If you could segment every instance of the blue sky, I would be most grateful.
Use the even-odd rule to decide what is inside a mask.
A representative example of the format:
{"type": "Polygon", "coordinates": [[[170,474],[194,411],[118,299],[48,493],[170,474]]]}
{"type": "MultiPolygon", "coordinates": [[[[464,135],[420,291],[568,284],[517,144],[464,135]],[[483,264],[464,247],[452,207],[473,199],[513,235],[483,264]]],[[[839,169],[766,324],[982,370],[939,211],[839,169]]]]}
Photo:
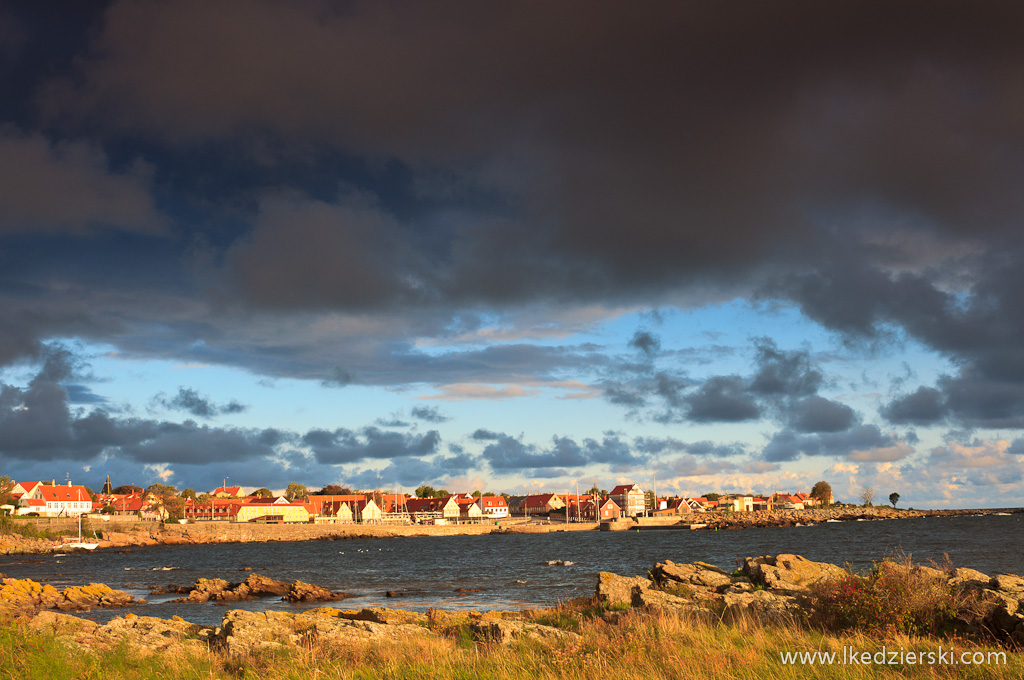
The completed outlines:
{"type": "Polygon", "coordinates": [[[517,492],[636,481],[668,493],[801,491],[827,479],[842,500],[855,500],[867,486],[917,508],[1024,505],[1024,316],[1020,302],[1023,50],[1014,31],[1023,11],[1014,3],[989,3],[966,20],[958,6],[932,3],[744,3],[728,11],[712,2],[625,7],[615,3],[567,3],[497,7],[459,1],[416,5],[325,0],[301,4],[179,1],[77,3],[69,10],[18,2],[0,12],[0,472],[16,479],[65,478],[88,484],[165,482],[206,491],[224,480],[247,486],[437,487],[517,492]]]}

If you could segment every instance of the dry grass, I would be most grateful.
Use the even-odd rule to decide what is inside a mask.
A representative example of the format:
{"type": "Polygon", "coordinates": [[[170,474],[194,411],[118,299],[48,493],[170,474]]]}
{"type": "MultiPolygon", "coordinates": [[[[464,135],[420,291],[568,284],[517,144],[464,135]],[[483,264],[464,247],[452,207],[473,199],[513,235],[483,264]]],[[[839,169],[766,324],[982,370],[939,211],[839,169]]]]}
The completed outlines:
{"type": "MultiPolygon", "coordinates": [[[[508,646],[468,642],[457,626],[446,628],[443,635],[392,642],[341,641],[319,642],[305,647],[228,657],[218,652],[171,652],[145,657],[124,646],[113,650],[74,651],[52,637],[27,634],[12,628],[0,629],[0,668],[11,678],[94,678],[106,680],[146,680],[150,678],[311,679],[413,678],[423,680],[456,678],[498,680],[613,678],[620,680],[687,677],[740,678],[926,678],[981,677],[1003,679],[1024,677],[1024,656],[1007,651],[1005,665],[786,665],[779,652],[841,652],[844,647],[875,653],[882,648],[937,652],[940,645],[948,649],[950,641],[895,634],[886,638],[858,633],[827,634],[793,625],[763,626],[751,620],[705,623],[683,616],[632,611],[618,613],[616,624],[582,612],[582,603],[566,603],[556,614],[563,621],[578,606],[582,616],[573,627],[580,636],[567,643],[524,641],[508,646]]],[[[1003,651],[962,641],[954,642],[957,649],[1003,651]]]]}

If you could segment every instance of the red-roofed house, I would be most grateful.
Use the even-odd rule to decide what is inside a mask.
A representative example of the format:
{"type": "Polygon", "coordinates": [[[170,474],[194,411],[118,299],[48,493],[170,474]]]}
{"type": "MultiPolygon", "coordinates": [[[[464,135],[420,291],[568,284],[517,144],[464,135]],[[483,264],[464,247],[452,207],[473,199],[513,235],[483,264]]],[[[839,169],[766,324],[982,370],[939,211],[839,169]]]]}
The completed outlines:
{"type": "Polygon", "coordinates": [[[479,500],[483,516],[494,519],[500,519],[509,517],[509,509],[504,497],[500,496],[482,496],[479,500]]]}
{"type": "Polygon", "coordinates": [[[463,521],[478,521],[484,516],[481,508],[477,501],[478,499],[471,496],[460,495],[452,497],[459,509],[459,519],[463,521]]]}
{"type": "Polygon", "coordinates": [[[559,495],[552,493],[525,496],[520,506],[520,510],[521,514],[530,515],[547,515],[551,512],[565,509],[565,504],[559,495]]]}
{"type": "Polygon", "coordinates": [[[597,501],[587,500],[582,502],[580,506],[580,513],[582,518],[586,520],[594,520],[598,518],[601,520],[608,520],[617,519],[622,515],[621,510],[617,504],[609,498],[597,501]],[[595,519],[595,513],[599,516],[595,519]]]}
{"type": "Polygon", "coordinates": [[[426,523],[441,519],[452,521],[457,521],[460,516],[460,507],[454,496],[448,496],[444,498],[411,498],[406,501],[407,510],[417,523],[426,523]]]}
{"type": "Polygon", "coordinates": [[[236,486],[232,487],[217,487],[210,495],[215,498],[232,498],[236,499],[244,497],[244,495],[240,486],[236,486]]]}
{"type": "Polygon", "coordinates": [[[28,508],[23,512],[19,509],[18,514],[24,514],[28,512],[36,512],[43,516],[74,516],[92,512],[92,498],[82,485],[72,485],[69,481],[66,486],[37,485],[30,494],[23,495],[18,501],[20,508],[28,508]]]}
{"type": "Polygon", "coordinates": [[[310,512],[314,507],[301,502],[289,502],[281,497],[277,499],[247,499],[242,502],[236,502],[230,506],[234,511],[233,522],[288,523],[305,523],[310,521],[310,512]]]}
{"type": "Polygon", "coordinates": [[[44,482],[38,481],[30,482],[15,483],[11,489],[11,494],[16,498],[28,497],[39,498],[41,497],[33,494],[38,487],[44,484],[44,482]]]}
{"type": "Polygon", "coordinates": [[[609,498],[615,502],[620,509],[623,516],[633,517],[644,514],[645,510],[645,503],[644,494],[641,488],[636,484],[623,484],[615,487],[609,494],[609,498]]]}

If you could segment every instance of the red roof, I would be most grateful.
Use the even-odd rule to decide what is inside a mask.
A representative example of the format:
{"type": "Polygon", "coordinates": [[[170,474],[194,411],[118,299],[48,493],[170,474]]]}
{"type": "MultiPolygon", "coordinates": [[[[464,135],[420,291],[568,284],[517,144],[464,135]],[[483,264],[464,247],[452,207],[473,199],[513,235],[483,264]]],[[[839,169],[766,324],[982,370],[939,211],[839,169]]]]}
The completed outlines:
{"type": "Polygon", "coordinates": [[[447,503],[449,498],[411,498],[406,500],[406,506],[409,513],[426,512],[440,512],[447,503]]]}
{"type": "Polygon", "coordinates": [[[44,500],[50,502],[72,502],[87,501],[91,503],[91,498],[85,487],[80,485],[58,486],[51,486],[45,485],[39,488],[44,500]]]}
{"type": "Polygon", "coordinates": [[[626,495],[636,487],[638,488],[636,484],[623,484],[615,487],[609,494],[610,496],[621,495],[626,495]]]}
{"type": "Polygon", "coordinates": [[[549,493],[547,494],[543,494],[527,496],[524,500],[524,506],[528,508],[536,508],[547,507],[552,498],[558,495],[553,493],[549,493]]]}
{"type": "Polygon", "coordinates": [[[481,499],[484,507],[507,507],[507,504],[503,496],[485,496],[481,499]]]}
{"type": "Polygon", "coordinates": [[[229,494],[233,496],[238,496],[241,492],[241,486],[236,486],[234,487],[219,487],[214,490],[211,495],[215,495],[219,493],[225,493],[229,494]]]}

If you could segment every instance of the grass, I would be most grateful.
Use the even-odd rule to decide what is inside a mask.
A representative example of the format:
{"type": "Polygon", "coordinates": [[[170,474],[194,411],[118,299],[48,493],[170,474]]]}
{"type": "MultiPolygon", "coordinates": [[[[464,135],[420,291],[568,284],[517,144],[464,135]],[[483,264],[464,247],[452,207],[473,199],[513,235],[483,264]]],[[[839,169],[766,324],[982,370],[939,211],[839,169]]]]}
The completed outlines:
{"type": "MultiPolygon", "coordinates": [[[[844,577],[817,584],[810,590],[815,602],[813,623],[830,630],[856,629],[872,634],[888,635],[899,633],[908,635],[945,637],[965,635],[979,627],[990,606],[974,590],[963,591],[947,584],[946,580],[928,571],[915,568],[910,555],[886,559],[876,564],[870,572],[861,575],[849,569],[844,577]]],[[[950,564],[939,570],[948,573],[950,564]]]]}
{"type": "Polygon", "coordinates": [[[35,523],[29,520],[16,520],[9,516],[5,515],[0,515],[0,535],[19,535],[28,538],[54,540],[72,533],[68,531],[56,531],[46,528],[39,530],[35,523]]]}
{"type": "MultiPolygon", "coordinates": [[[[968,642],[913,637],[898,633],[884,639],[861,633],[830,634],[793,625],[762,626],[750,620],[705,624],[681,615],[622,612],[614,625],[597,616],[581,615],[574,630],[580,637],[568,642],[521,641],[507,647],[472,642],[458,625],[443,635],[388,642],[349,640],[317,642],[307,646],[228,657],[217,650],[196,649],[165,652],[148,656],[124,646],[83,652],[54,637],[0,627],[0,667],[7,676],[25,680],[67,678],[106,680],[207,679],[340,679],[403,678],[426,680],[455,678],[499,680],[611,678],[637,680],[661,677],[770,678],[932,678],[975,677],[1016,679],[1024,676],[1024,655],[1005,651],[1005,664],[967,665],[796,665],[783,663],[779,652],[841,652],[844,647],[871,653],[898,649],[938,653],[940,646],[973,652],[1004,651],[968,642]]],[[[582,604],[568,603],[560,608],[559,617],[582,611],[582,604]]]]}

